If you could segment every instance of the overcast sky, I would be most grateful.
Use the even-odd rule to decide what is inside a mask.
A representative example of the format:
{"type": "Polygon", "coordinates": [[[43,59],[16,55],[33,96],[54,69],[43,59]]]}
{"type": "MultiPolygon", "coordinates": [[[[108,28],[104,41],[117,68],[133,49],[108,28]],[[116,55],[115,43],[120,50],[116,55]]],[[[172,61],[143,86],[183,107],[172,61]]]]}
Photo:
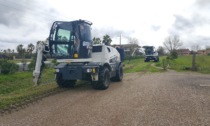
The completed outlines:
{"type": "Polygon", "coordinates": [[[122,43],[127,43],[127,37],[133,37],[139,39],[139,45],[147,45],[162,46],[165,38],[170,35],[179,35],[183,43],[182,48],[190,48],[194,45],[199,45],[203,48],[210,45],[210,0],[16,0],[18,1],[10,0],[0,0],[0,49],[9,49],[7,48],[15,49],[18,44],[24,44],[25,46],[30,43],[36,44],[37,40],[44,40],[48,37],[51,24],[56,20],[63,20],[68,21],[80,19],[84,19],[93,22],[92,30],[95,37],[101,37],[106,34],[110,35],[113,39],[113,43],[118,44],[120,34],[122,34],[122,43]]]}

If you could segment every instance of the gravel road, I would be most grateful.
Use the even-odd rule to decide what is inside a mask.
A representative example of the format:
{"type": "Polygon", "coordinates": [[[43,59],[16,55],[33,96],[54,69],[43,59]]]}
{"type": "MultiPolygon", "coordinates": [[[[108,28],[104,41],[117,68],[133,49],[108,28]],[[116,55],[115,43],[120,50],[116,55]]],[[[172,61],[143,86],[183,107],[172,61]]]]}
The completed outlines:
{"type": "Polygon", "coordinates": [[[194,126],[192,125],[205,126],[210,125],[210,75],[204,75],[196,73],[181,73],[170,71],[171,72],[157,73],[138,73],[126,74],[123,81],[119,83],[117,82],[113,82],[108,90],[102,91],[92,89],[90,85],[77,86],[77,87],[55,95],[44,98],[36,103],[18,111],[0,117],[0,126],[62,126],[104,126],[102,125],[111,126],[120,126],[124,125],[131,126],[148,126],[146,125],[165,126],[171,125],[178,126],[194,126]]]}

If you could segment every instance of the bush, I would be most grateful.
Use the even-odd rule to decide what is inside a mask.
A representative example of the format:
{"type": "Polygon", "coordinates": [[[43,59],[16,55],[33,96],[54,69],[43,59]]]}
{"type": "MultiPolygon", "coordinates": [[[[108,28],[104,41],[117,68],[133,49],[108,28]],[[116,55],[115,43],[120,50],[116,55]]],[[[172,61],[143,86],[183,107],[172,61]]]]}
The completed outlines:
{"type": "Polygon", "coordinates": [[[136,59],[144,58],[144,56],[127,56],[126,55],[125,60],[136,59]]]}
{"type": "Polygon", "coordinates": [[[174,51],[173,50],[167,58],[168,59],[173,60],[178,58],[178,56],[177,52],[174,51]]]}
{"type": "Polygon", "coordinates": [[[54,59],[50,62],[54,65],[58,65],[59,63],[58,64],[57,59],[54,59]]]}
{"type": "Polygon", "coordinates": [[[170,61],[169,60],[171,59],[168,58],[166,58],[162,60],[162,68],[165,70],[170,67],[169,64],[170,66],[170,61]]]}
{"type": "Polygon", "coordinates": [[[32,71],[34,70],[35,66],[35,61],[36,63],[35,57],[33,57],[29,65],[28,66],[29,70],[32,71]]]}
{"type": "Polygon", "coordinates": [[[6,60],[0,60],[0,70],[2,74],[10,74],[14,73],[18,71],[18,65],[14,63],[10,62],[9,62],[6,60]]]}

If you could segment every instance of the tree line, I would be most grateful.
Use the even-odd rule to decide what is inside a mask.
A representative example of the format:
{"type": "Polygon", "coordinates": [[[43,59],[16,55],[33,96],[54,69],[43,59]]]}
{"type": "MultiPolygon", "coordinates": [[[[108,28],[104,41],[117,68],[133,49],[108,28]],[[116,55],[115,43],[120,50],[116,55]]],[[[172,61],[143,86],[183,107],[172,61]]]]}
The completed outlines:
{"type": "MultiPolygon", "coordinates": [[[[159,54],[160,55],[172,54],[173,56],[173,53],[176,53],[176,50],[183,44],[178,36],[168,36],[163,43],[163,46],[159,46],[157,50],[157,51],[159,54]]],[[[18,56],[16,57],[21,58],[27,57],[25,58],[31,58],[33,56],[33,52],[35,49],[35,45],[34,45],[31,43],[26,46],[25,48],[23,44],[19,44],[16,48],[16,49],[18,56]]],[[[94,37],[93,40],[93,44],[100,44],[111,45],[112,40],[110,36],[107,34],[103,36],[102,40],[98,37],[94,37]]],[[[15,50],[13,49],[8,49],[4,50],[1,50],[0,52],[1,54],[5,54],[9,56],[12,54],[15,54],[15,50]]],[[[139,45],[139,43],[138,39],[129,37],[131,38],[128,38],[128,44],[139,45]]]]}
{"type": "Polygon", "coordinates": [[[8,49],[2,50],[1,49],[0,54],[5,54],[8,58],[12,58],[12,56],[15,56],[19,58],[25,58],[23,57],[27,56],[27,58],[31,58],[34,50],[35,49],[35,45],[34,45],[31,43],[26,46],[28,47],[24,47],[24,45],[22,44],[17,45],[16,50],[17,51],[16,53],[14,49],[8,49]]]}

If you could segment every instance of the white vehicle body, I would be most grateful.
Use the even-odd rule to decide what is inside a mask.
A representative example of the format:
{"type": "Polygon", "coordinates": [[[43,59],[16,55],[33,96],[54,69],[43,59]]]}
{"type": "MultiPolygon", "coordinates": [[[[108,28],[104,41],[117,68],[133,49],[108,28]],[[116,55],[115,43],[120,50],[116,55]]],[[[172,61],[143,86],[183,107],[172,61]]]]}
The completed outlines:
{"type": "Polygon", "coordinates": [[[55,21],[52,26],[50,32],[49,36],[48,41],[44,42],[38,42],[36,52],[37,50],[37,54],[36,65],[33,73],[34,79],[34,83],[37,85],[40,78],[43,62],[44,64],[44,53],[49,52],[51,58],[57,59],[58,64],[55,68],[55,73],[56,77],[55,79],[59,87],[74,87],[76,80],[83,80],[90,81],[93,86],[93,88],[98,89],[107,89],[109,85],[110,80],[122,81],[123,75],[123,66],[122,62],[124,59],[124,50],[120,48],[114,48],[110,46],[104,45],[93,45],[93,40],[91,34],[91,27],[92,23],[88,21],[82,20],[77,20],[75,21],[69,21],[71,22],[63,21],[55,21]]]}

